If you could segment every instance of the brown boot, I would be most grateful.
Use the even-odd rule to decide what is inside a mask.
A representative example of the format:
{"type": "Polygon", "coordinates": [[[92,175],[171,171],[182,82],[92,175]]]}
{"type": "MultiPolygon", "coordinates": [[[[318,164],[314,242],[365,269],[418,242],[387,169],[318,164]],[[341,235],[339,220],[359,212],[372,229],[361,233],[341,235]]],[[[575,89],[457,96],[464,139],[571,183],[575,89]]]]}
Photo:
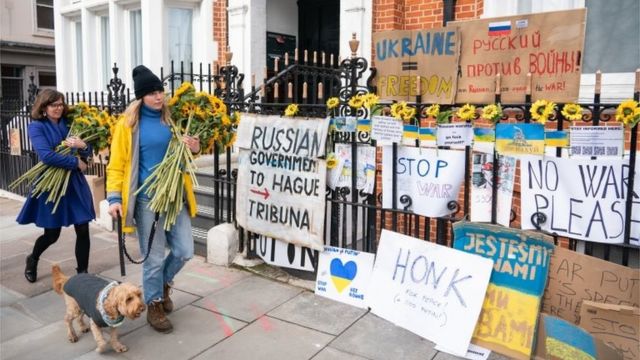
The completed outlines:
{"type": "Polygon", "coordinates": [[[172,312],[174,308],[174,306],[173,302],[170,297],[171,290],[171,286],[167,283],[164,284],[163,295],[163,308],[165,313],[168,314],[172,312]]]}
{"type": "Polygon", "coordinates": [[[154,329],[159,332],[168,333],[172,331],[173,327],[171,323],[165,315],[162,302],[158,301],[153,301],[148,304],[147,311],[147,320],[150,325],[154,329]]]}

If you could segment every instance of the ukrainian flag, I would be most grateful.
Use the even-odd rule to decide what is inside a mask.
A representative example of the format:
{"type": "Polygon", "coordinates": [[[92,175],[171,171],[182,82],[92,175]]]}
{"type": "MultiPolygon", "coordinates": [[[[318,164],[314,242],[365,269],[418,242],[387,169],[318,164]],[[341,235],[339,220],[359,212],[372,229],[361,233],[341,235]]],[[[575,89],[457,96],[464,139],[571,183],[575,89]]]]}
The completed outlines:
{"type": "Polygon", "coordinates": [[[562,147],[569,147],[569,137],[567,131],[545,131],[545,146],[562,147]]]}
{"type": "Polygon", "coordinates": [[[416,125],[404,125],[403,134],[403,138],[408,139],[418,139],[418,133],[419,135],[418,126],[416,125]]]}
{"type": "Polygon", "coordinates": [[[435,128],[427,127],[421,127],[419,130],[419,137],[420,141],[435,141],[436,139],[436,130],[435,128]]]}
{"type": "Polygon", "coordinates": [[[357,130],[360,131],[370,132],[371,130],[371,120],[369,119],[358,119],[357,122],[357,130]]]}

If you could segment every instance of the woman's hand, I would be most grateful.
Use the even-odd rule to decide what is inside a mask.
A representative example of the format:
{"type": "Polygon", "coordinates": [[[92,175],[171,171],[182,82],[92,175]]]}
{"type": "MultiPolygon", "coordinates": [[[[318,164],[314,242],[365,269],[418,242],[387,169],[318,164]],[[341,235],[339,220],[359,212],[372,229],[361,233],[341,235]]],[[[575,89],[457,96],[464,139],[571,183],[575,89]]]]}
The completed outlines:
{"type": "Polygon", "coordinates": [[[85,172],[86,171],[88,166],[86,162],[80,158],[78,158],[78,168],[81,172],[85,172]]]}
{"type": "Polygon", "coordinates": [[[121,203],[114,203],[109,206],[108,214],[109,213],[113,218],[117,218],[118,216],[122,216],[122,207],[121,203]]]}
{"type": "Polygon", "coordinates": [[[198,153],[200,150],[200,145],[199,138],[197,137],[193,137],[185,135],[183,137],[183,141],[189,148],[192,153],[198,153]]]}
{"type": "Polygon", "coordinates": [[[72,148],[80,149],[84,149],[88,146],[87,145],[83,140],[75,136],[73,136],[64,140],[64,144],[69,147],[72,148]]]}

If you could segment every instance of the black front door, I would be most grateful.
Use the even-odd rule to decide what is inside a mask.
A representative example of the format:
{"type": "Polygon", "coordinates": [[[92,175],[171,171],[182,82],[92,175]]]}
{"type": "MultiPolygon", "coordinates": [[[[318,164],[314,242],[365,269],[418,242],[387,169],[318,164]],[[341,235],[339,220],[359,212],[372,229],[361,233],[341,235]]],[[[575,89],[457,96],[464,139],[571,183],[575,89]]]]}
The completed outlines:
{"type": "MultiPolygon", "coordinates": [[[[309,50],[309,61],[312,62],[312,51],[326,52],[326,60],[328,63],[330,54],[334,54],[334,63],[337,62],[337,58],[339,53],[339,32],[340,26],[339,11],[340,7],[339,0],[298,0],[299,18],[299,40],[300,56],[302,60],[304,50],[309,50]]],[[[320,55],[318,55],[318,62],[322,61],[320,55]]]]}

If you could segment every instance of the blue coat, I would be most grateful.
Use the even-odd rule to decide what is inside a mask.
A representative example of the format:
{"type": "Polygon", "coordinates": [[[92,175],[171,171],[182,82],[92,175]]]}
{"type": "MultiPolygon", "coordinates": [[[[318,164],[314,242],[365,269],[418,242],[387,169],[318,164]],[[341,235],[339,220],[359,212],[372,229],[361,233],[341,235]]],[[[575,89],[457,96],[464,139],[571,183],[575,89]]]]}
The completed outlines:
{"type": "MultiPolygon", "coordinates": [[[[21,224],[35,223],[38,227],[47,228],[55,228],[77,224],[84,224],[96,218],[92,200],[92,196],[87,182],[83,174],[77,167],[79,161],[75,155],[62,155],[55,152],[55,148],[66,138],[69,131],[66,119],[62,118],[57,124],[49,120],[32,120],[28,128],[29,137],[33,147],[40,161],[47,165],[71,170],[70,180],[65,194],[61,199],[56,212],[52,214],[54,202],[46,203],[47,193],[42,194],[39,198],[29,196],[17,218],[17,222],[21,224]]],[[[79,156],[87,157],[91,155],[91,148],[78,152],[79,156]]]]}

